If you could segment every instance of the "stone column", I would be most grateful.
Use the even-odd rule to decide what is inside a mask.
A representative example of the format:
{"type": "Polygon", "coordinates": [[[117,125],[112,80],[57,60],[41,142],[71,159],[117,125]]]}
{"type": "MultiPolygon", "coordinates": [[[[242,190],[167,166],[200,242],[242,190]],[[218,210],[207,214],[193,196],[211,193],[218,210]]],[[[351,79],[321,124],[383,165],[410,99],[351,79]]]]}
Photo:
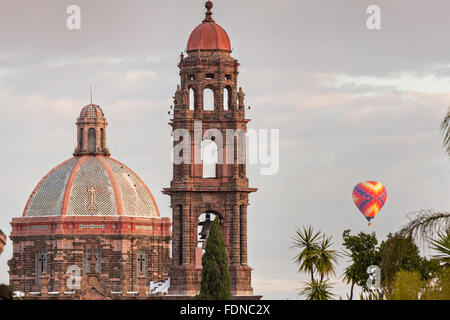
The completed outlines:
{"type": "Polygon", "coordinates": [[[240,264],[240,248],[239,250],[240,244],[240,219],[239,206],[234,204],[233,208],[233,212],[231,221],[230,250],[230,259],[231,265],[235,266],[240,264]]]}
{"type": "Polygon", "coordinates": [[[180,257],[181,253],[180,250],[181,228],[181,219],[180,206],[174,204],[172,208],[173,212],[173,237],[172,256],[174,265],[180,265],[180,261],[181,261],[180,257]]]}
{"type": "Polygon", "coordinates": [[[234,150],[233,169],[233,179],[238,179],[239,177],[239,173],[238,154],[238,139],[237,137],[233,137],[233,141],[234,145],[233,146],[234,150]]]}
{"type": "Polygon", "coordinates": [[[146,297],[146,277],[144,273],[145,272],[141,272],[138,277],[138,296],[141,297],[146,297]]]}
{"type": "Polygon", "coordinates": [[[182,216],[181,218],[183,223],[182,224],[182,249],[183,265],[190,265],[191,263],[191,250],[190,246],[191,238],[190,234],[191,232],[190,210],[189,205],[184,205],[182,211],[182,216]]]}
{"type": "MultiPolygon", "coordinates": [[[[121,264],[122,296],[127,296],[128,290],[128,279],[129,281],[128,270],[130,269],[128,265],[129,257],[130,254],[131,256],[131,246],[130,248],[131,241],[127,239],[128,240],[122,240],[122,249],[121,264]]],[[[131,269],[131,273],[132,275],[132,271],[131,269]]],[[[133,258],[132,256],[131,259],[133,258]]],[[[131,263],[130,266],[131,268],[131,263]]]]}
{"type": "Polygon", "coordinates": [[[239,208],[241,209],[240,216],[240,245],[241,265],[246,266],[248,265],[247,248],[247,205],[243,205],[239,208]]]}
{"type": "Polygon", "coordinates": [[[41,295],[41,297],[47,297],[48,295],[48,287],[49,277],[45,271],[43,271],[40,277],[41,291],[40,289],[41,295]]]}
{"type": "Polygon", "coordinates": [[[122,291],[121,293],[122,297],[126,297],[128,294],[128,279],[126,273],[122,273],[122,291]]]}
{"type": "Polygon", "coordinates": [[[61,272],[59,276],[60,280],[59,293],[59,297],[64,297],[65,295],[65,282],[67,278],[67,275],[61,272]]]}

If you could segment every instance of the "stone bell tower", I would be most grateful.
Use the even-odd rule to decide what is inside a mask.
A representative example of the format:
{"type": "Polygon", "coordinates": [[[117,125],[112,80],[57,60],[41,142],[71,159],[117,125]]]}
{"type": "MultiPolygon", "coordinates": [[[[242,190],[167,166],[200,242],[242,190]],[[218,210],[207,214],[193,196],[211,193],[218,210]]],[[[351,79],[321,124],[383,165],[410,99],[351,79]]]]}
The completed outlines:
{"type": "Polygon", "coordinates": [[[169,294],[193,296],[199,294],[201,277],[201,259],[202,251],[198,243],[198,228],[201,216],[206,214],[220,217],[228,255],[232,294],[236,296],[253,296],[251,284],[251,269],[247,262],[247,212],[249,194],[258,190],[250,187],[246,173],[245,136],[248,120],[245,115],[244,93],[238,86],[238,61],[231,56],[231,45],[227,34],[212,18],[212,1],[207,1],[206,6],[207,10],[205,20],[191,33],[187,46],[187,57],[182,53],[180,59],[180,84],[175,92],[173,118],[170,123],[173,129],[174,147],[182,142],[189,147],[181,151],[184,162],[173,164],[173,179],[169,188],[165,188],[163,192],[171,197],[171,207],[173,211],[173,239],[172,264],[169,274],[171,281],[169,294]],[[216,159],[211,172],[206,176],[202,142],[208,141],[215,145],[216,159]],[[209,106],[205,98],[207,90],[212,96],[209,106]],[[181,130],[189,134],[180,137],[175,133],[181,130]]]}

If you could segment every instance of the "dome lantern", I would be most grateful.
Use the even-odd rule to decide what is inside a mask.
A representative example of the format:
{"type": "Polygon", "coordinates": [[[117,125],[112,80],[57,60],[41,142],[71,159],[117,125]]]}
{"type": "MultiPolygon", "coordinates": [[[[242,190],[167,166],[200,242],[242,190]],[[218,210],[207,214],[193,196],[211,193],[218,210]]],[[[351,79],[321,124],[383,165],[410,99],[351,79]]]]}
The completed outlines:
{"type": "Polygon", "coordinates": [[[211,1],[207,1],[205,5],[205,7],[207,10],[207,12],[205,14],[205,20],[204,18],[203,23],[208,22],[214,22],[214,20],[212,18],[212,13],[211,9],[213,8],[213,3],[211,1]]]}
{"type": "Polygon", "coordinates": [[[74,156],[91,155],[100,155],[109,156],[110,154],[106,144],[106,130],[107,124],[106,119],[102,110],[99,106],[91,103],[83,108],[77,121],[77,146],[74,152],[74,156]]]}

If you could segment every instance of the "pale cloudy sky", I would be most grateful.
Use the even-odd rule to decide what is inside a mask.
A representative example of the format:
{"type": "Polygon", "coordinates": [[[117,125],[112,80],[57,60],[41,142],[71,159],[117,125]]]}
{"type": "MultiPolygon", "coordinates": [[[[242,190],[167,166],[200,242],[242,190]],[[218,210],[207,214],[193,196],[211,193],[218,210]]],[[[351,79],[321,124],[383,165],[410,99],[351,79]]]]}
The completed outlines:
{"type": "MultiPolygon", "coordinates": [[[[241,62],[239,84],[247,92],[246,101],[252,106],[250,127],[257,129],[280,129],[280,170],[276,176],[260,176],[259,166],[250,166],[248,173],[252,185],[260,190],[251,197],[249,212],[249,261],[253,269],[254,292],[268,299],[297,299],[296,289],[306,277],[298,273],[291,259],[296,253],[289,248],[296,227],[310,224],[332,236],[337,250],[341,248],[343,230],[350,229],[355,233],[376,231],[380,240],[406,223],[406,214],[423,208],[450,209],[450,164],[442,149],[439,125],[450,103],[450,45],[448,41],[450,3],[446,0],[374,0],[330,1],[312,0],[215,0],[213,12],[216,22],[226,29],[231,39],[234,57],[241,62]],[[385,184],[388,191],[387,203],[370,229],[352,202],[351,193],[355,184],[367,180],[377,180],[385,184]],[[373,3],[381,7],[382,30],[370,32],[366,26],[366,8],[373,3]]],[[[94,86],[94,102],[102,106],[109,123],[109,144],[113,157],[123,161],[139,174],[152,190],[163,216],[170,216],[169,199],[160,192],[171,180],[170,150],[171,146],[168,108],[179,80],[177,65],[190,33],[204,18],[204,0],[175,1],[63,0],[12,1],[0,0],[0,128],[0,197],[2,205],[0,228],[9,235],[11,218],[20,216],[30,194],[37,183],[49,170],[71,156],[76,142],[75,120],[81,108],[89,102],[89,84],[94,86]],[[74,3],[81,6],[81,30],[71,31],[66,28],[66,8],[74,3]]],[[[9,241],[0,259],[0,282],[8,282],[7,262],[13,252],[9,241]]],[[[336,293],[345,297],[348,288],[337,280],[336,293]]],[[[338,272],[339,278],[348,261],[341,259],[338,272]]]]}

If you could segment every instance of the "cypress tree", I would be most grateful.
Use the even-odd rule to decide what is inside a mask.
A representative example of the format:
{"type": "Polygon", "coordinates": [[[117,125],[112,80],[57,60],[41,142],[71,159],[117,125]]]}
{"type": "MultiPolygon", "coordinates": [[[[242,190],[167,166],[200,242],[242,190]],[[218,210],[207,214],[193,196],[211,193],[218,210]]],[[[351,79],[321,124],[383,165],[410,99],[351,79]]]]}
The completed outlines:
{"type": "Polygon", "coordinates": [[[228,268],[228,261],[225,243],[220,226],[219,219],[217,216],[212,225],[206,246],[205,253],[202,258],[202,269],[201,288],[200,293],[197,297],[198,300],[232,300],[230,285],[230,276],[228,268]]]}

